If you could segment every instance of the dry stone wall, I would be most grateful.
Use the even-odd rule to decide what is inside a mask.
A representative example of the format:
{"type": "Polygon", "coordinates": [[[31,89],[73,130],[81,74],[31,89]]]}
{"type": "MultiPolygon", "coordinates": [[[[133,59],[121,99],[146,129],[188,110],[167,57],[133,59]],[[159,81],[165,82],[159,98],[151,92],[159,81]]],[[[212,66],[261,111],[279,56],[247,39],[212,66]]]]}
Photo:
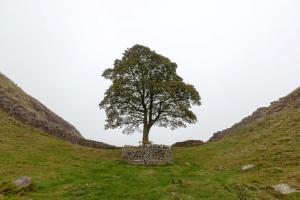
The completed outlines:
{"type": "Polygon", "coordinates": [[[211,142],[217,141],[224,137],[225,135],[230,133],[239,128],[251,123],[279,113],[287,109],[294,108],[300,108],[300,87],[298,88],[288,95],[284,97],[279,99],[278,101],[272,102],[270,106],[268,107],[263,107],[258,109],[251,115],[245,118],[241,121],[237,123],[230,128],[214,133],[212,137],[208,141],[211,142]]]}
{"type": "Polygon", "coordinates": [[[51,111],[37,100],[30,96],[20,89],[18,89],[16,85],[0,73],[0,81],[2,80],[2,84],[0,83],[0,111],[3,111],[12,117],[25,124],[31,127],[39,129],[49,134],[69,142],[80,145],[85,146],[96,148],[112,149],[116,148],[115,146],[96,141],[88,140],[82,137],[78,130],[73,126],[51,111]],[[3,83],[9,83],[14,86],[14,90],[19,92],[17,93],[11,91],[2,85],[3,83]],[[29,106],[25,106],[20,102],[25,99],[28,105],[29,106]]]}
{"type": "Polygon", "coordinates": [[[122,158],[127,162],[131,164],[140,165],[154,166],[155,165],[163,165],[170,164],[172,161],[172,152],[171,147],[163,145],[142,145],[140,146],[124,146],[122,150],[122,158]]]}
{"type": "Polygon", "coordinates": [[[172,147],[190,147],[199,146],[204,144],[204,142],[200,140],[185,140],[187,141],[179,142],[178,142],[172,145],[172,147]]]}

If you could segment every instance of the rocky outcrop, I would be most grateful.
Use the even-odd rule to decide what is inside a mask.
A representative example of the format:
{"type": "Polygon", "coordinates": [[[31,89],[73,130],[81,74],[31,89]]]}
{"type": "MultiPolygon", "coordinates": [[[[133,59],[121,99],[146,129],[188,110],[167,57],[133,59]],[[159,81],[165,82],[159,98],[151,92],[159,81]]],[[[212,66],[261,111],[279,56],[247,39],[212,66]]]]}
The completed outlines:
{"type": "Polygon", "coordinates": [[[84,139],[76,128],[51,111],[37,100],[32,97],[28,95],[16,85],[2,74],[0,72],[0,109],[16,119],[29,126],[35,128],[39,129],[49,134],[69,142],[76,144],[97,148],[114,148],[114,146],[99,142],[84,139]]]}
{"type": "Polygon", "coordinates": [[[200,140],[185,140],[187,141],[179,142],[178,142],[172,145],[172,147],[188,147],[199,146],[204,144],[204,142],[200,140]]]}
{"type": "Polygon", "coordinates": [[[245,118],[241,121],[230,128],[214,133],[212,137],[209,140],[210,142],[219,140],[225,136],[225,135],[230,133],[234,131],[234,130],[242,127],[255,121],[257,121],[269,116],[271,116],[281,112],[284,110],[291,108],[299,108],[300,106],[300,87],[285,97],[281,98],[277,101],[270,103],[272,104],[268,107],[263,107],[258,109],[251,115],[245,118]]]}
{"type": "Polygon", "coordinates": [[[163,165],[170,164],[172,161],[172,154],[171,147],[163,145],[152,145],[148,144],[150,145],[132,146],[124,146],[122,150],[122,158],[127,162],[131,164],[140,165],[152,165],[150,166],[159,165],[163,165]]]}

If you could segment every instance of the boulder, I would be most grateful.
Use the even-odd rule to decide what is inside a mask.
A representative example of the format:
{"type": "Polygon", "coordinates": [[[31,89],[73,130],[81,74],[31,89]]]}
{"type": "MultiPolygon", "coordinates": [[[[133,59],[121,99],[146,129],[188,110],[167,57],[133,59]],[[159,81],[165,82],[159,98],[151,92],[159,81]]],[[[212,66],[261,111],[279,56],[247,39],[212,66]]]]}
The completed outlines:
{"type": "Polygon", "coordinates": [[[31,178],[26,176],[23,176],[13,181],[8,182],[4,182],[0,183],[0,195],[5,195],[11,193],[18,193],[31,190],[33,189],[33,183],[31,178]]]}
{"type": "Polygon", "coordinates": [[[28,188],[33,185],[31,178],[26,176],[21,176],[23,177],[20,177],[14,181],[13,180],[13,185],[17,190],[21,190],[27,188],[28,188]]]}
{"type": "Polygon", "coordinates": [[[244,171],[248,170],[254,167],[254,165],[250,164],[243,166],[242,169],[244,171]]]}
{"type": "Polygon", "coordinates": [[[297,192],[299,192],[295,189],[290,187],[286,184],[277,184],[279,185],[274,185],[272,186],[274,190],[280,193],[281,194],[285,195],[297,192]]]}

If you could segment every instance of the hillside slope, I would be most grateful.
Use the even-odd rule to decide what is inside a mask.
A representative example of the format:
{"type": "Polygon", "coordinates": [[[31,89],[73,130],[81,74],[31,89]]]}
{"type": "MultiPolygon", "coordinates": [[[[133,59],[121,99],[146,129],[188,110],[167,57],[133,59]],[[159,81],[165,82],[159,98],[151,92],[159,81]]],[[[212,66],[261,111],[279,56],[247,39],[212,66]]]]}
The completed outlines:
{"type": "Polygon", "coordinates": [[[33,127],[40,128],[45,131],[54,134],[60,133],[76,137],[83,138],[79,132],[76,128],[51,111],[38,101],[34,98],[26,94],[25,92],[9,79],[0,73],[0,108],[6,112],[10,115],[16,118],[24,123],[29,125],[33,127]]]}
{"type": "Polygon", "coordinates": [[[97,148],[114,148],[114,146],[103,143],[84,139],[77,129],[72,125],[60,117],[50,110],[37,100],[27,94],[20,88],[14,83],[4,75],[0,72],[0,109],[23,123],[28,125],[31,127],[37,128],[49,134],[70,142],[86,146],[89,146],[97,148]]]}
{"type": "Polygon", "coordinates": [[[140,199],[155,200],[159,199],[164,200],[198,200],[215,199],[234,200],[249,199],[253,200],[270,199],[296,200],[300,198],[300,192],[288,195],[282,195],[274,191],[271,186],[276,184],[285,183],[294,188],[300,190],[300,172],[299,168],[300,162],[300,108],[289,108],[279,113],[248,124],[227,135],[221,140],[196,147],[184,148],[174,148],[174,164],[163,167],[152,167],[134,166],[124,163],[120,157],[120,150],[106,150],[83,147],[64,142],[46,134],[39,130],[24,125],[0,111],[0,183],[12,180],[23,175],[32,177],[36,186],[35,190],[20,194],[9,194],[1,198],[6,199],[51,199],[56,200],[67,199],[74,200],[78,199],[127,200],[140,199]],[[253,163],[254,168],[247,171],[241,170],[242,166],[253,163]]]}
{"type": "Polygon", "coordinates": [[[216,141],[222,138],[227,134],[229,134],[233,132],[242,127],[246,126],[251,123],[257,121],[259,121],[267,117],[269,117],[277,114],[287,109],[294,108],[299,108],[300,106],[300,87],[298,88],[288,95],[284,97],[279,99],[278,101],[272,102],[270,106],[268,107],[263,107],[258,109],[249,116],[243,119],[239,122],[235,124],[230,128],[226,129],[222,131],[219,131],[213,134],[213,136],[209,139],[210,143],[212,141],[216,141]]]}

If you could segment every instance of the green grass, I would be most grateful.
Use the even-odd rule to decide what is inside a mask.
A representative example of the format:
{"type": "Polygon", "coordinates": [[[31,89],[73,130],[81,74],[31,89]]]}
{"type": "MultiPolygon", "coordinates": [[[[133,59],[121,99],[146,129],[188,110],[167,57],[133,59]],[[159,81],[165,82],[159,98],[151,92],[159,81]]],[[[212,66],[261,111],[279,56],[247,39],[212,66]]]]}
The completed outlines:
{"type": "Polygon", "coordinates": [[[64,142],[35,129],[29,128],[0,112],[0,182],[6,182],[24,175],[32,177],[35,186],[33,191],[22,194],[12,194],[5,196],[0,195],[0,199],[70,199],[75,200],[79,199],[124,200],[173,200],[226,199],[230,200],[235,199],[300,199],[300,193],[282,196],[273,191],[270,186],[275,184],[286,183],[295,188],[300,189],[300,109],[294,109],[257,123],[251,124],[227,136],[223,140],[198,147],[178,148],[174,149],[174,163],[168,166],[160,167],[153,167],[133,166],[125,163],[120,159],[121,150],[102,150],[82,147],[64,142]],[[245,172],[240,169],[245,164],[255,164],[254,168],[245,172]]]}

